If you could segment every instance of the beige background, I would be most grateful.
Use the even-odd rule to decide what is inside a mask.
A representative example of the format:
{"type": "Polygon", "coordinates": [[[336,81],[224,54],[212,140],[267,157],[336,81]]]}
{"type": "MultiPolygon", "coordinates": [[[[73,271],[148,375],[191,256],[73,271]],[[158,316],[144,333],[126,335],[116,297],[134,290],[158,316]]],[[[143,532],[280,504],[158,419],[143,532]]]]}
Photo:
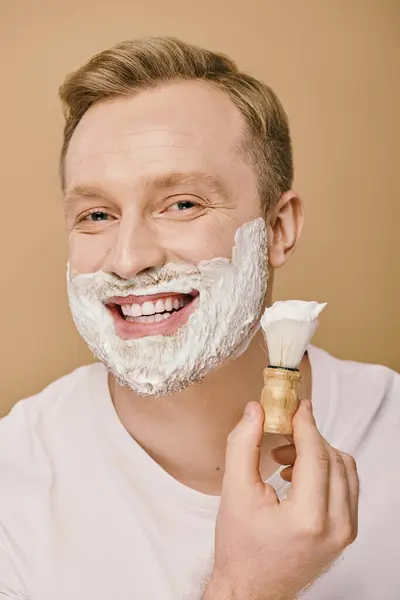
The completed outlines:
{"type": "Polygon", "coordinates": [[[277,278],[276,299],[300,298],[328,301],[315,342],[341,357],[383,363],[400,370],[399,281],[400,206],[396,176],[399,154],[399,44],[400,2],[396,0],[275,0],[203,0],[196,2],[185,0],[119,0],[91,2],[86,0],[0,0],[1,111],[1,218],[0,241],[1,271],[1,385],[0,412],[4,414],[16,400],[39,390],[44,385],[91,358],[69,318],[64,282],[66,248],[61,200],[57,177],[57,164],[62,122],[56,91],[65,74],[74,69],[94,53],[124,39],[151,34],[169,34],[230,54],[242,67],[269,83],[280,96],[290,117],[296,160],[296,185],[305,199],[307,223],[298,252],[277,278]]]}

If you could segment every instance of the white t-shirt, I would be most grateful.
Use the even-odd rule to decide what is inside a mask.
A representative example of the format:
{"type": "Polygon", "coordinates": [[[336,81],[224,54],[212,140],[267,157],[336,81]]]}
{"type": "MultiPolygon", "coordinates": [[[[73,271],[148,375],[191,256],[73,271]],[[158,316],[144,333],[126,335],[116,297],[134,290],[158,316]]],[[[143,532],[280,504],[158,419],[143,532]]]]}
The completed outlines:
{"type": "MultiPolygon", "coordinates": [[[[8,416],[0,421],[0,599],[59,600],[196,600],[201,597],[203,584],[212,566],[214,527],[220,499],[193,490],[176,481],[151,459],[126,431],[115,413],[108,389],[106,368],[99,363],[79,369],[52,384],[38,395],[17,404],[8,416]]],[[[305,593],[307,600],[398,600],[400,596],[400,376],[385,367],[337,360],[321,350],[310,346],[309,353],[312,369],[314,411],[320,430],[330,443],[356,456],[361,482],[359,537],[332,568],[305,593]]],[[[287,485],[276,473],[270,480],[281,496],[287,492],[287,485]]]]}

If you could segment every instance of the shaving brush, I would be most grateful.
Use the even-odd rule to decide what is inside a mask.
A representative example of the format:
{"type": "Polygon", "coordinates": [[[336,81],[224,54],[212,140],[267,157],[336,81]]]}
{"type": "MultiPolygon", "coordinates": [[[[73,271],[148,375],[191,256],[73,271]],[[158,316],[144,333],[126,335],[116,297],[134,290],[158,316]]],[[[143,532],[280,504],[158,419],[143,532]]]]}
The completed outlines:
{"type": "Polygon", "coordinates": [[[293,435],[292,419],[300,403],[299,387],[302,377],[298,367],[310,341],[316,330],[318,323],[318,316],[326,305],[315,302],[295,301],[278,301],[266,310],[261,320],[261,326],[268,350],[269,366],[263,371],[264,383],[260,401],[265,413],[264,432],[293,435]]]}

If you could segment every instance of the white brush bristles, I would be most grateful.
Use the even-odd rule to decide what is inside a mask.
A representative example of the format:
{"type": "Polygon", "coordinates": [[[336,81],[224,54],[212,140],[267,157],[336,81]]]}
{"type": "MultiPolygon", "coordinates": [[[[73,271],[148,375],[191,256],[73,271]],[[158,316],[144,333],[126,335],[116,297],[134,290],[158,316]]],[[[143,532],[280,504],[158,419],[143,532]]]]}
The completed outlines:
{"type": "Polygon", "coordinates": [[[270,366],[296,369],[297,368],[318,325],[318,316],[326,305],[314,302],[296,301],[279,301],[266,310],[261,320],[261,325],[268,350],[270,366]]]}

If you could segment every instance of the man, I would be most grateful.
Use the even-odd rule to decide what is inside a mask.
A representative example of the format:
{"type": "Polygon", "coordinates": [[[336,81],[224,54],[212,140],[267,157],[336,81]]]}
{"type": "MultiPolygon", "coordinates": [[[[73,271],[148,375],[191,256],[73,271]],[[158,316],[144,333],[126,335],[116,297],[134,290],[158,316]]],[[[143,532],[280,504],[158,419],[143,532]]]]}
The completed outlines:
{"type": "Polygon", "coordinates": [[[399,376],[384,367],[340,361],[311,346],[301,362],[305,398],[294,418],[294,446],[283,437],[262,434],[263,412],[258,402],[263,383],[261,374],[267,363],[258,324],[265,307],[271,303],[273,274],[293,253],[303,225],[302,203],[292,188],[292,155],[286,115],[271,89],[242,72],[228,58],[167,38],[152,38],[119,45],[98,55],[66,80],[60,91],[66,117],[61,172],[69,237],[68,291],[72,315],[80,333],[101,362],[75,370],[32,398],[19,403],[0,423],[0,597],[36,600],[177,600],[292,599],[302,592],[308,599],[394,600],[399,594],[398,554],[400,483],[398,466],[399,376]]]}

